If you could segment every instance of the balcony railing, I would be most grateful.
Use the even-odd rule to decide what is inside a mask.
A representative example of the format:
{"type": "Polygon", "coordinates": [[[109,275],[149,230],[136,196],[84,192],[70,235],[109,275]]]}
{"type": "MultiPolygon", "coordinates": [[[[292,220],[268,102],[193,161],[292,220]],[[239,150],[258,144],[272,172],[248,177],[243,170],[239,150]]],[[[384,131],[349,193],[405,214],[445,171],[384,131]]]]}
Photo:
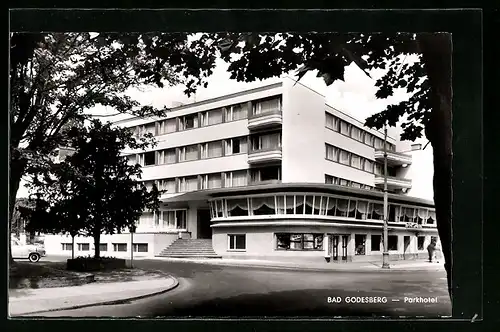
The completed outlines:
{"type": "Polygon", "coordinates": [[[276,147],[272,147],[264,149],[255,150],[251,150],[248,154],[248,163],[251,164],[264,163],[268,162],[281,161],[282,159],[282,151],[281,147],[277,146],[276,147]]]}
{"type": "MultiPolygon", "coordinates": [[[[398,177],[387,176],[387,186],[389,190],[400,189],[411,189],[412,185],[412,181],[409,179],[402,178],[398,177]]],[[[382,175],[376,175],[375,178],[375,186],[381,188],[383,188],[384,184],[384,176],[382,175]]]]}
{"type": "Polygon", "coordinates": [[[257,114],[250,114],[248,121],[248,129],[264,128],[267,127],[280,126],[282,123],[282,111],[279,109],[266,112],[257,114]]]}
{"type": "Polygon", "coordinates": [[[277,179],[272,179],[268,180],[251,180],[249,181],[249,185],[258,185],[275,184],[280,184],[281,182],[281,180],[277,179]]]}
{"type": "MultiPolygon", "coordinates": [[[[390,166],[395,166],[410,165],[412,162],[412,156],[408,154],[404,153],[396,152],[388,150],[387,153],[387,164],[390,166]]],[[[383,162],[384,160],[384,150],[383,148],[381,149],[376,149],[375,152],[375,159],[378,161],[383,162]]]]}

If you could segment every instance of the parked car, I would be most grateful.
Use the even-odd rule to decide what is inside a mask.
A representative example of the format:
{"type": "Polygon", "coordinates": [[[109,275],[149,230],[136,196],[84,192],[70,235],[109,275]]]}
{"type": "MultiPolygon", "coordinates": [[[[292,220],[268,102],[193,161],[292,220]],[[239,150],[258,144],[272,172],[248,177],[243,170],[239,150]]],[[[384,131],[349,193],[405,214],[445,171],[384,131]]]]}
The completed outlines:
{"type": "Polygon", "coordinates": [[[45,256],[46,252],[44,248],[38,245],[22,244],[16,239],[11,239],[11,243],[12,259],[27,259],[31,262],[39,262],[40,258],[45,256]]]}

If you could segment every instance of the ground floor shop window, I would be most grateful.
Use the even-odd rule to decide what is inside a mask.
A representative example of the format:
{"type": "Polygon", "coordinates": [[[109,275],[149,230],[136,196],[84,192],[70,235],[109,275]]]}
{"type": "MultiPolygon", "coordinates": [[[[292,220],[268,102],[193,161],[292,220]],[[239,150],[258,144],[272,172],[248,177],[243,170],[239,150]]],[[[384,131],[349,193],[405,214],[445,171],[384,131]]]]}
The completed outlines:
{"type": "Polygon", "coordinates": [[[136,252],[148,252],[148,244],[146,243],[134,243],[133,246],[133,251],[136,252]]]}
{"type": "Polygon", "coordinates": [[[113,251],[122,252],[126,252],[127,250],[127,244],[125,243],[113,243],[113,251]]]}
{"type": "Polygon", "coordinates": [[[392,235],[388,236],[388,250],[394,250],[392,251],[398,250],[398,236],[396,235],[392,235]]]}
{"type": "Polygon", "coordinates": [[[425,236],[418,236],[417,239],[417,244],[418,250],[424,250],[424,248],[425,236]]]}
{"type": "Polygon", "coordinates": [[[380,251],[381,246],[382,236],[380,235],[371,235],[371,251],[380,251]]]}
{"type": "Polygon", "coordinates": [[[71,251],[73,246],[72,243],[61,243],[62,247],[62,250],[65,251],[71,251]]]}
{"type": "Polygon", "coordinates": [[[246,248],[246,235],[244,234],[235,234],[231,235],[228,235],[228,243],[229,241],[228,248],[230,250],[245,250],[246,248]]]}
{"type": "Polygon", "coordinates": [[[277,249],[286,250],[323,250],[323,234],[297,234],[284,233],[280,234],[276,234],[277,242],[277,249]]]}
{"type": "Polygon", "coordinates": [[[366,249],[366,235],[362,235],[356,234],[355,237],[355,254],[358,255],[365,255],[366,249]]]}
{"type": "Polygon", "coordinates": [[[77,244],[78,248],[78,251],[89,251],[90,249],[90,244],[86,243],[79,243],[77,244]]]}

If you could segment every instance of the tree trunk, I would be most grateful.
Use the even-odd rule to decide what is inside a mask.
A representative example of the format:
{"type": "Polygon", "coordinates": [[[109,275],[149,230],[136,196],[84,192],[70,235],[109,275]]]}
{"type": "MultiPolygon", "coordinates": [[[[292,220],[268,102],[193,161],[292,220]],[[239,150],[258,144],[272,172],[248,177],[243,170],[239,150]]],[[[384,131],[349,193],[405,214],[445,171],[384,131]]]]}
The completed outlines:
{"type": "MultiPolygon", "coordinates": [[[[8,233],[10,238],[11,234],[12,224],[16,200],[17,193],[19,188],[22,176],[24,174],[26,163],[18,159],[18,156],[13,156],[11,151],[10,161],[9,180],[9,212],[8,233]]],[[[11,245],[9,239],[9,258],[10,262],[13,262],[11,251],[11,245]]]]}
{"type": "Polygon", "coordinates": [[[425,134],[433,146],[434,168],[433,184],[437,226],[445,262],[444,264],[447,275],[449,296],[453,300],[453,293],[451,282],[451,234],[452,212],[452,98],[451,61],[452,47],[450,34],[442,33],[418,34],[418,41],[422,51],[423,59],[431,88],[431,103],[432,107],[430,120],[425,129],[425,134]]]}
{"type": "Polygon", "coordinates": [[[100,231],[95,231],[93,236],[94,238],[95,253],[94,257],[95,259],[99,259],[100,257],[100,231]]]}

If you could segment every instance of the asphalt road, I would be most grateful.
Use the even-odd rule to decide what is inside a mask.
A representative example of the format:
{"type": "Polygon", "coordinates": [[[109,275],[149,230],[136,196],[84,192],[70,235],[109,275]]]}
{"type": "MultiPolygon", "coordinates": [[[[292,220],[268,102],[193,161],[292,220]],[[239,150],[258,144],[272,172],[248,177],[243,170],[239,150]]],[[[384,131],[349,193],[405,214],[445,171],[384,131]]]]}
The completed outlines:
{"type": "Polygon", "coordinates": [[[292,316],[325,317],[329,318],[342,316],[359,317],[412,317],[421,316],[434,318],[451,315],[451,305],[446,289],[445,272],[415,271],[366,272],[336,271],[297,271],[272,268],[235,267],[179,262],[173,262],[154,260],[137,260],[134,265],[141,268],[163,270],[178,278],[179,286],[172,291],[161,295],[118,305],[100,306],[71,310],[44,313],[43,317],[86,317],[91,316],[160,318],[210,316],[215,318],[234,317],[242,318],[259,316],[276,317],[292,316]],[[345,297],[374,297],[382,300],[387,299],[387,303],[346,303],[345,297]],[[437,303],[432,304],[420,303],[405,303],[404,297],[425,297],[437,298],[437,303]],[[329,302],[327,298],[341,298],[341,303],[329,302]]]}

